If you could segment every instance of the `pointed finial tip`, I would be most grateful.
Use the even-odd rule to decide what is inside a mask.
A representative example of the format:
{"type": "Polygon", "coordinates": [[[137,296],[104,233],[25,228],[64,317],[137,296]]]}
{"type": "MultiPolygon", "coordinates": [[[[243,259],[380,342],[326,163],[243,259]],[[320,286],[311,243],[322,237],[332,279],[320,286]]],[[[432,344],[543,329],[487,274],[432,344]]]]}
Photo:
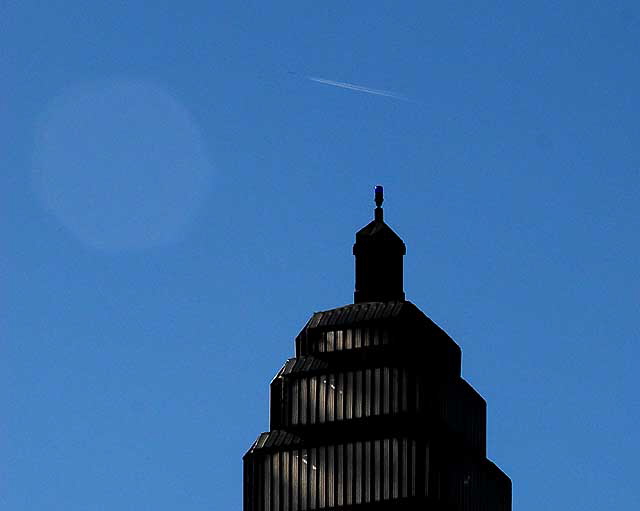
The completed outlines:
{"type": "Polygon", "coordinates": [[[381,207],[384,200],[383,193],[383,186],[381,185],[376,185],[375,188],[375,203],[378,208],[380,208],[381,207]]]}
{"type": "Polygon", "coordinates": [[[374,211],[375,216],[374,217],[376,221],[383,221],[383,213],[382,204],[384,199],[383,194],[383,187],[380,185],[375,185],[375,201],[376,207],[374,211]]]}

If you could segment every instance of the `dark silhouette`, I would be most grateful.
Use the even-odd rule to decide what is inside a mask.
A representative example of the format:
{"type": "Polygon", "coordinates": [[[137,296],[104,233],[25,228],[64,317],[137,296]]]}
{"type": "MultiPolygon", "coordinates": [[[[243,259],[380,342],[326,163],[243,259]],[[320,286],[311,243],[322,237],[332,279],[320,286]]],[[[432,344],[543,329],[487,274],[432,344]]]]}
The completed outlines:
{"type": "Polygon", "coordinates": [[[457,344],[413,304],[404,300],[402,264],[406,245],[383,220],[381,185],[375,188],[375,219],[357,233],[353,250],[356,260],[355,304],[314,314],[295,339],[296,357],[288,360],[271,383],[270,431],[259,436],[244,458],[244,511],[360,510],[397,510],[511,511],[511,480],[486,457],[486,402],[461,376],[461,351],[457,344]]]}

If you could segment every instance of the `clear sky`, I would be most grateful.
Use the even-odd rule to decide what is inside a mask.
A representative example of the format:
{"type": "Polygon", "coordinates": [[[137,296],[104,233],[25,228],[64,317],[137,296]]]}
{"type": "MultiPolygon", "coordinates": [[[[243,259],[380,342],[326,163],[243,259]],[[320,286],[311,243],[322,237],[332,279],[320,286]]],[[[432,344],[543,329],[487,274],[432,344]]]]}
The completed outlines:
{"type": "Polygon", "coordinates": [[[0,6],[0,198],[1,218],[0,507],[4,510],[241,510],[241,455],[268,425],[268,382],[293,352],[293,339],[313,312],[352,302],[354,232],[372,218],[374,184],[385,185],[385,218],[407,244],[405,288],[408,298],[451,335],[463,349],[463,375],[488,401],[488,453],[513,480],[514,510],[577,509],[583,510],[640,509],[639,272],[640,190],[640,7],[637,1],[435,2],[3,2],[0,6]]]}

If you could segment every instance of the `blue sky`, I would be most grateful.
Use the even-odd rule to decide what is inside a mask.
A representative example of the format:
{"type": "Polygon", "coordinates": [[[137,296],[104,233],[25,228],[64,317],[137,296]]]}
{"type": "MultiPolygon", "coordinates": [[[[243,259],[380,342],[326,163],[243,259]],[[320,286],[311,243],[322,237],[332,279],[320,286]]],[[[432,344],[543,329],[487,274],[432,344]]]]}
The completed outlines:
{"type": "Polygon", "coordinates": [[[268,423],[268,382],[293,350],[293,339],[312,313],[352,301],[354,232],[372,218],[374,184],[386,186],[385,219],[406,241],[406,295],[458,342],[463,350],[463,376],[488,400],[488,454],[513,480],[514,510],[640,508],[637,459],[640,448],[640,399],[638,394],[640,177],[640,9],[636,2],[259,2],[24,2],[0,5],[1,275],[0,505],[7,510],[241,509],[241,456],[268,423]],[[314,81],[309,77],[390,92],[385,96],[314,81]]]}

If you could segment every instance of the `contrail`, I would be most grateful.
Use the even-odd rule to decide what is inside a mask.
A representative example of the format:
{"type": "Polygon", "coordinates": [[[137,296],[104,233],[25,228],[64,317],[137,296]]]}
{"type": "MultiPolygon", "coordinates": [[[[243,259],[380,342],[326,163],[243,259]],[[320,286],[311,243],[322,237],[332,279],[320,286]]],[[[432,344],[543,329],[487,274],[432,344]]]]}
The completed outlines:
{"type": "Polygon", "coordinates": [[[356,91],[361,92],[388,97],[401,100],[408,101],[408,98],[399,94],[390,91],[375,89],[350,83],[330,80],[309,76],[306,77],[310,80],[319,83],[356,91]]]}

